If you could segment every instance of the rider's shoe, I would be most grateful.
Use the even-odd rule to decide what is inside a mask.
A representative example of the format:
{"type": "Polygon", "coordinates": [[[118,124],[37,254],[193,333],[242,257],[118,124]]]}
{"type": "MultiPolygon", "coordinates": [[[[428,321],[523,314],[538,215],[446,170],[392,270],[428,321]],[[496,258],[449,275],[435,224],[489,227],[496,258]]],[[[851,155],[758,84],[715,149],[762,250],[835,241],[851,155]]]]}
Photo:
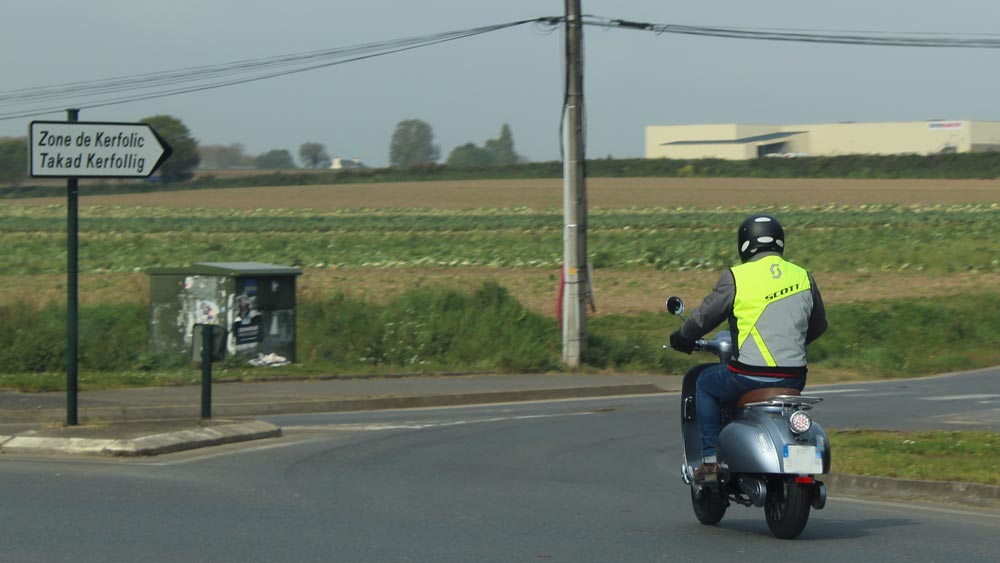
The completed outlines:
{"type": "Polygon", "coordinates": [[[704,463],[696,469],[693,474],[694,479],[698,482],[715,481],[717,480],[718,470],[718,463],[708,462],[710,463],[704,463]]]}

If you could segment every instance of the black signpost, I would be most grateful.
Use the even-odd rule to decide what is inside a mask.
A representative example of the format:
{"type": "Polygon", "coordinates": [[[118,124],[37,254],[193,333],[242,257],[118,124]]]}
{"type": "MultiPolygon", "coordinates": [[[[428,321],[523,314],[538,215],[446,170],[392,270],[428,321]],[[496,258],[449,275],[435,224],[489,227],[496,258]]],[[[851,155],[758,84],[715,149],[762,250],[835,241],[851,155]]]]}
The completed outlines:
{"type": "Polygon", "coordinates": [[[32,121],[29,126],[30,149],[29,153],[31,177],[67,178],[67,353],[66,364],[67,386],[67,425],[78,425],[78,183],[79,177],[100,178],[148,178],[172,153],[171,147],[148,125],[139,123],[78,122],[79,109],[67,109],[67,122],[32,121]]]}
{"type": "Polygon", "coordinates": [[[201,358],[202,362],[201,401],[201,415],[202,419],[212,419],[211,411],[212,393],[211,385],[213,341],[213,325],[209,324],[201,325],[202,333],[202,351],[201,358]]]}

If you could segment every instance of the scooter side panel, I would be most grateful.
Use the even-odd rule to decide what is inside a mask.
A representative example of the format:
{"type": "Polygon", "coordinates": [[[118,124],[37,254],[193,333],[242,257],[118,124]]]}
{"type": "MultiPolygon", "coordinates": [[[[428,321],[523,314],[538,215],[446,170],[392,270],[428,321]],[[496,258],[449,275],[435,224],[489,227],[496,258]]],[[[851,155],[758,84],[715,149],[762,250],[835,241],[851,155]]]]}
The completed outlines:
{"type": "Polygon", "coordinates": [[[772,416],[764,412],[746,415],[723,428],[719,442],[720,460],[731,472],[756,473],[796,473],[786,469],[783,454],[784,446],[819,446],[822,458],[822,473],[828,473],[830,466],[830,447],[828,438],[822,428],[815,421],[812,430],[799,436],[794,435],[787,427],[787,420],[782,416],[772,416]]]}
{"type": "Polygon", "coordinates": [[[701,439],[700,426],[697,419],[695,397],[697,379],[703,370],[716,364],[706,364],[697,365],[688,370],[683,379],[681,398],[681,426],[685,452],[685,464],[699,466],[702,460],[701,449],[701,439]]]}
{"type": "Polygon", "coordinates": [[[818,448],[821,463],[816,468],[816,473],[825,473],[829,472],[830,458],[829,441],[821,426],[814,421],[810,430],[800,435],[793,434],[788,426],[787,417],[773,417],[767,420],[766,424],[776,446],[779,450],[779,460],[781,461],[783,473],[794,473],[798,472],[790,467],[786,467],[786,461],[783,455],[784,446],[812,446],[818,448]]]}
{"type": "Polygon", "coordinates": [[[763,423],[753,420],[742,420],[738,419],[725,426],[722,430],[719,437],[719,462],[731,472],[740,473],[781,473],[781,464],[778,452],[775,447],[775,443],[763,423]]]}
{"type": "Polygon", "coordinates": [[[831,463],[831,452],[829,439],[821,425],[814,420],[810,432],[810,443],[819,447],[822,453],[823,474],[829,474],[831,463]]]}

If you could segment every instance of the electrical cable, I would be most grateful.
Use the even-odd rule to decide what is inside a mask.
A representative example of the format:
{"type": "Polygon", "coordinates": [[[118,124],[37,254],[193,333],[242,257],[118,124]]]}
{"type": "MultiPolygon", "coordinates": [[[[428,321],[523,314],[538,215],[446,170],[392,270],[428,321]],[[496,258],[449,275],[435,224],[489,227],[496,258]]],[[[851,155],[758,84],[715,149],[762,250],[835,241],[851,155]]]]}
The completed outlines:
{"type": "Polygon", "coordinates": [[[588,16],[583,25],[646,31],[661,34],[665,33],[756,40],[877,46],[890,46],[936,48],[1000,48],[1000,35],[979,33],[967,34],[950,34],[935,32],[897,32],[892,34],[870,31],[828,31],[793,29],[754,29],[734,27],[713,27],[670,24],[659,24],[588,16]]]}
{"type": "MultiPolygon", "coordinates": [[[[82,110],[226,87],[315,70],[452,41],[531,23],[553,30],[565,21],[565,16],[534,18],[475,28],[338,48],[328,49],[134,75],[4,91],[0,91],[0,106],[20,107],[0,114],[0,121],[38,116],[63,111],[69,105],[82,110]]],[[[890,34],[875,31],[794,29],[786,28],[754,29],[738,27],[698,26],[641,22],[585,15],[580,18],[583,25],[650,32],[754,40],[856,45],[937,48],[1000,48],[1000,35],[983,33],[953,34],[934,32],[897,32],[890,34]]]]}
{"type": "MultiPolygon", "coordinates": [[[[0,106],[67,100],[74,100],[77,108],[88,109],[207,90],[252,82],[314,70],[443,43],[531,23],[547,24],[555,19],[548,17],[523,20],[462,30],[361,45],[226,63],[112,78],[22,89],[0,92],[0,106]],[[106,96],[126,92],[136,93],[118,97],[106,96]]],[[[64,104],[16,110],[0,114],[0,121],[36,116],[66,110],[64,104]]]]}

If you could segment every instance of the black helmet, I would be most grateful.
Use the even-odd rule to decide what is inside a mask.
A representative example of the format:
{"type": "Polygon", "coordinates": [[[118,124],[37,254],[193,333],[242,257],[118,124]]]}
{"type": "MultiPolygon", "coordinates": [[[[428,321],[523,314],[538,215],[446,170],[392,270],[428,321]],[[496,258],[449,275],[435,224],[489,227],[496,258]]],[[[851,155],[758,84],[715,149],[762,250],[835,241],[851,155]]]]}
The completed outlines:
{"type": "Polygon", "coordinates": [[[765,251],[772,251],[782,254],[784,249],[784,233],[781,224],[772,216],[764,214],[756,214],[747,218],[740,226],[738,230],[738,248],[741,261],[745,263],[758,253],[765,251]]]}

